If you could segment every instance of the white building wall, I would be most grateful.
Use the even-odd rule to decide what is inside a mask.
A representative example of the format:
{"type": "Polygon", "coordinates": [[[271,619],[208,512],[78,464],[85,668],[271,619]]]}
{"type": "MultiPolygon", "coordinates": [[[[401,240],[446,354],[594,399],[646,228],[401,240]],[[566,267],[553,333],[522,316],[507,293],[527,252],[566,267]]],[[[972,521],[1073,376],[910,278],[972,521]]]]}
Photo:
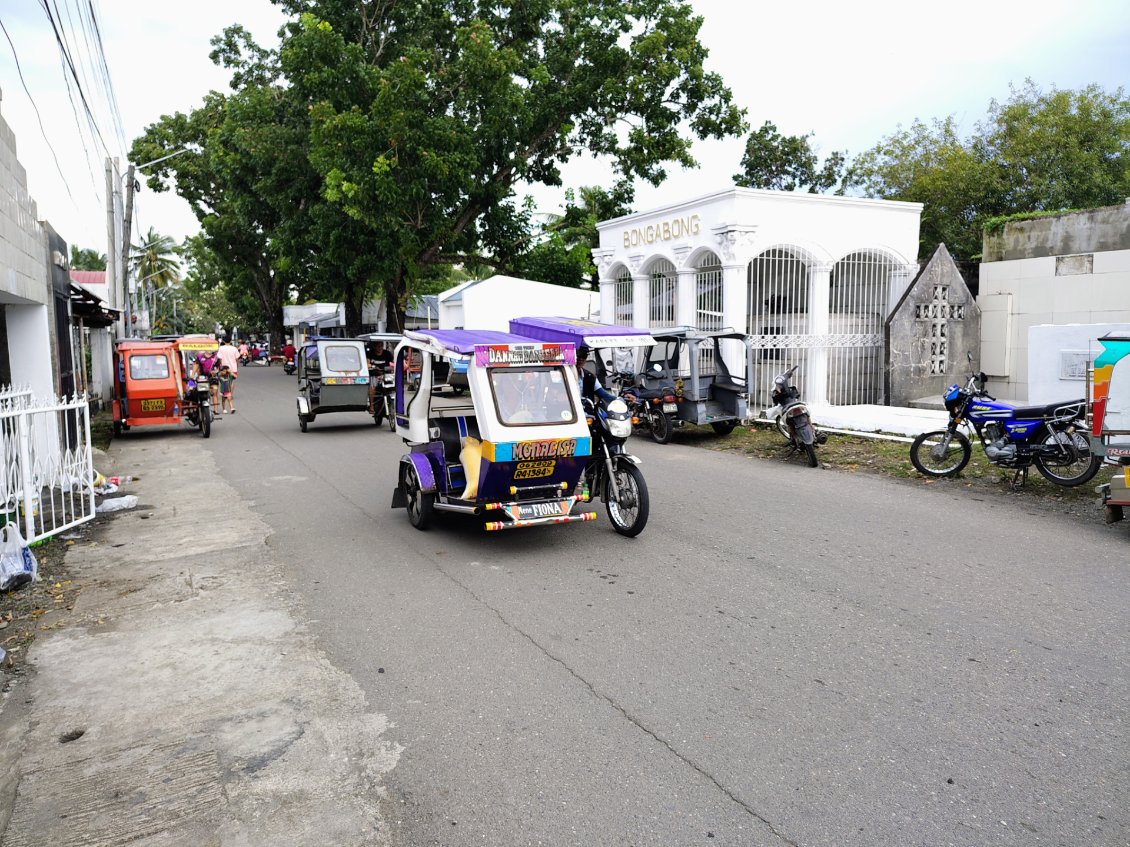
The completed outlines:
{"type": "Polygon", "coordinates": [[[462,288],[459,307],[445,301],[441,294],[440,328],[447,329],[461,326],[465,328],[508,331],[510,319],[525,316],[555,316],[577,318],[594,318],[600,311],[599,293],[499,275],[462,288]]]}
{"type": "Polygon", "coordinates": [[[47,305],[8,305],[6,309],[9,359],[13,386],[30,387],[37,397],[49,397],[55,394],[50,354],[50,331],[47,305]]]}
{"type": "Polygon", "coordinates": [[[1095,358],[1103,349],[1097,340],[1107,334],[1130,335],[1130,322],[1122,323],[1052,325],[1031,326],[1028,332],[1028,401],[1034,404],[1055,402],[1059,400],[1084,397],[1093,382],[1092,370],[1095,358]]]}
{"type": "MultiPolygon", "coordinates": [[[[1079,266],[1056,256],[982,263],[978,302],[987,297],[1006,297],[993,302],[1009,302],[1009,310],[999,338],[984,338],[983,345],[987,360],[1004,373],[994,373],[985,367],[996,387],[995,394],[1005,400],[1040,402],[1044,391],[1060,389],[1058,385],[1049,384],[1046,372],[1052,361],[1041,355],[1035,370],[1041,374],[1038,383],[1030,383],[1030,331],[1034,326],[1081,324],[1130,324],[1130,249],[1093,253],[1091,273],[1073,273],[1079,266]]],[[[1058,363],[1058,352],[1044,351],[1058,363]]]]}

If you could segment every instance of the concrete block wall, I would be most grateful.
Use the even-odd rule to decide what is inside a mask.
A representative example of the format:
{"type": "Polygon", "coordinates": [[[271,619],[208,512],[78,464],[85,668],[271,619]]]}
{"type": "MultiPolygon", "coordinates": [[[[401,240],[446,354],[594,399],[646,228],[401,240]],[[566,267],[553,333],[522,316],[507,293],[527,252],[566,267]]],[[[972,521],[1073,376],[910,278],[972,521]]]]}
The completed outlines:
{"type": "Polygon", "coordinates": [[[47,305],[50,293],[44,256],[45,246],[43,231],[38,222],[37,208],[27,191],[26,172],[17,159],[15,134],[0,113],[0,295],[6,303],[47,305]]]}

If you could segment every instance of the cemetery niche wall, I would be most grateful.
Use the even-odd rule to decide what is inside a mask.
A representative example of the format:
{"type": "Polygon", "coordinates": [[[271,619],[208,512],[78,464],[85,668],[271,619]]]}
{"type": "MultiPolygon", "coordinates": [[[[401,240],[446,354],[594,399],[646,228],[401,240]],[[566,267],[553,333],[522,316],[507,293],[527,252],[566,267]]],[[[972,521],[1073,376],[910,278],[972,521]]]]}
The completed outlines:
{"type": "Polygon", "coordinates": [[[906,406],[919,399],[937,399],[953,382],[964,383],[969,371],[967,352],[974,354],[974,368],[978,367],[981,329],[981,313],[958,268],[944,244],[940,244],[891,312],[885,326],[887,396],[889,405],[906,406]]]}

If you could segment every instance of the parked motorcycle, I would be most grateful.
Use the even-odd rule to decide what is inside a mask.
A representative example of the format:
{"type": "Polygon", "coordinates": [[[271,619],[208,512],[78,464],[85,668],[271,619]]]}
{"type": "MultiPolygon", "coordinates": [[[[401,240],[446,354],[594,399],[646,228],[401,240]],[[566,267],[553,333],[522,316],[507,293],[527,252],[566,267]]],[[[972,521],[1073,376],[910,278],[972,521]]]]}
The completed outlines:
{"type": "Polygon", "coordinates": [[[211,389],[210,380],[207,375],[202,374],[194,378],[189,378],[186,383],[186,388],[184,396],[184,418],[191,426],[199,428],[204,438],[209,438],[213,414],[211,400],[211,389]]]}
{"type": "Polygon", "coordinates": [[[775,377],[771,398],[776,406],[765,411],[765,417],[774,421],[777,428],[789,442],[792,451],[803,452],[810,468],[818,465],[815,449],[818,444],[824,444],[827,439],[826,434],[818,431],[812,422],[808,407],[801,399],[799,390],[790,382],[799,367],[795,365],[785,372],[775,377]]]}
{"type": "MultiPolygon", "coordinates": [[[[676,393],[674,384],[662,384],[649,388],[636,385],[635,374],[620,372],[615,375],[616,382],[620,385],[619,395],[628,405],[634,424],[649,433],[653,440],[660,444],[669,442],[673,429],[678,421],[677,416],[678,410],[676,393]]],[[[657,372],[662,369],[655,365],[657,372]]]]}
{"type": "Polygon", "coordinates": [[[643,475],[639,468],[639,459],[626,452],[624,444],[632,429],[631,414],[625,401],[619,398],[603,403],[594,404],[586,398],[584,403],[592,441],[592,454],[584,470],[585,502],[590,502],[595,496],[603,500],[611,523],[616,532],[627,537],[635,537],[645,528],[649,515],[649,494],[643,475]]]}
{"type": "Polygon", "coordinates": [[[1083,484],[1095,476],[1103,459],[1092,455],[1090,440],[1085,433],[1086,399],[1078,399],[1036,406],[1020,407],[995,399],[985,389],[987,378],[984,372],[972,373],[965,386],[951,385],[944,396],[944,405],[950,416],[948,428],[918,435],[911,447],[911,461],[918,472],[931,477],[945,477],[957,475],[971,459],[971,439],[965,434],[975,432],[989,461],[995,465],[1015,470],[1013,485],[1023,484],[1032,465],[1049,481],[1067,487],[1083,484]]]}

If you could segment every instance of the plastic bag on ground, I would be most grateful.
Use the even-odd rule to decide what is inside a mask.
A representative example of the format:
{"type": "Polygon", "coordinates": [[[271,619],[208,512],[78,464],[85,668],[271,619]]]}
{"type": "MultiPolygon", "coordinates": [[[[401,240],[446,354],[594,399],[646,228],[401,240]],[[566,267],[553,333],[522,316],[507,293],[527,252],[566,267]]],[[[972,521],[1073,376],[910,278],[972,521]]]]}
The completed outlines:
{"type": "Polygon", "coordinates": [[[96,506],[95,511],[99,513],[113,512],[131,509],[136,507],[138,503],[138,497],[135,495],[126,495],[126,496],[105,500],[96,506]]]}
{"type": "Polygon", "coordinates": [[[34,555],[24,540],[18,526],[10,521],[3,529],[0,541],[0,591],[14,590],[38,579],[38,564],[34,555]]]}

